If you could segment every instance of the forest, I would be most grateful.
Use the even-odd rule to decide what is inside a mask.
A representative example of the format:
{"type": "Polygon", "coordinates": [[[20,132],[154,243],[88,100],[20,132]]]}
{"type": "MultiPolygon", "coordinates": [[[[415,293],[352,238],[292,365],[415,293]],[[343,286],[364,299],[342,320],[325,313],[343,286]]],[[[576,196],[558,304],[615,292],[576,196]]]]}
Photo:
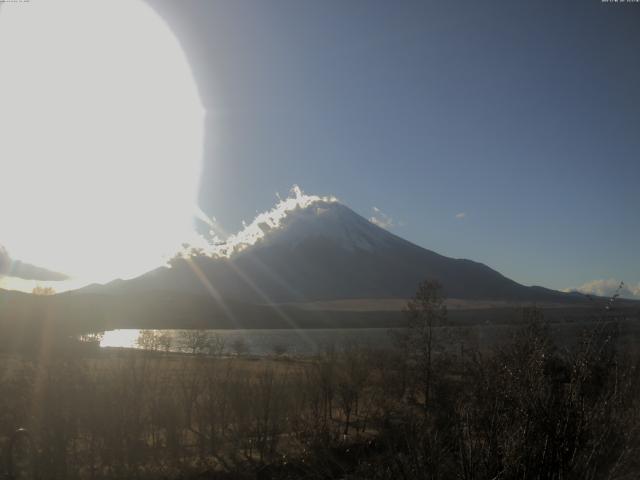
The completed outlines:
{"type": "Polygon", "coordinates": [[[0,358],[0,431],[5,473],[11,478],[71,479],[180,478],[219,479],[332,479],[576,479],[629,478],[639,469],[639,358],[633,350],[621,347],[615,310],[583,330],[571,347],[557,345],[542,311],[534,306],[524,309],[510,339],[490,348],[476,348],[460,339],[458,330],[448,330],[447,311],[439,284],[424,282],[405,310],[406,329],[393,333],[393,348],[379,349],[356,344],[323,346],[317,355],[296,358],[281,350],[262,358],[252,357],[239,345],[226,352],[220,344],[197,347],[204,337],[194,331],[190,353],[169,353],[160,348],[163,339],[141,338],[159,347],[148,351],[132,350],[62,349],[4,353],[0,358]],[[23,435],[12,434],[20,427],[23,435]]]}

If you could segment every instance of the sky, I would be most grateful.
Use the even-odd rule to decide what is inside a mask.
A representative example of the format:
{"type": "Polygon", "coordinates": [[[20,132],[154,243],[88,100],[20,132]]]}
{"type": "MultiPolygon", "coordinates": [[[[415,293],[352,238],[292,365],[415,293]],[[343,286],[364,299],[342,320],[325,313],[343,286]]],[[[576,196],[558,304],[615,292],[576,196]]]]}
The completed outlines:
{"type": "Polygon", "coordinates": [[[296,183],[309,193],[334,195],[352,208],[412,242],[445,255],[479,261],[524,284],[562,289],[589,284],[595,289],[623,280],[633,288],[640,283],[640,60],[640,3],[603,3],[597,0],[514,2],[504,1],[328,1],[273,0],[267,1],[147,0],[176,34],[192,68],[206,113],[203,167],[199,197],[200,207],[231,233],[274,204],[276,191],[283,195],[296,183]]]}
{"type": "Polygon", "coordinates": [[[0,4],[0,164],[7,173],[0,189],[0,288],[18,271],[30,282],[70,276],[73,281],[85,281],[96,271],[95,281],[139,274],[155,266],[192,229],[191,213],[199,208],[231,235],[298,185],[308,194],[333,196],[373,222],[414,243],[444,255],[483,262],[519,283],[608,294],[623,280],[626,296],[640,296],[640,88],[640,3],[593,0],[482,1],[263,0],[93,0],[32,1],[0,4]]]}

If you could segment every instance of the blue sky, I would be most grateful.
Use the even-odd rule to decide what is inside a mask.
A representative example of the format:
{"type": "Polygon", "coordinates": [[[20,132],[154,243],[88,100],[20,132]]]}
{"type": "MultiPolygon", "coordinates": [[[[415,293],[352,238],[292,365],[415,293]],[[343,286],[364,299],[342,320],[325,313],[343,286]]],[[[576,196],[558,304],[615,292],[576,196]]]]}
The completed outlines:
{"type": "Polygon", "coordinates": [[[364,216],[371,216],[374,205],[392,219],[391,230],[406,239],[443,254],[482,261],[519,282],[558,288],[574,287],[597,279],[621,279],[632,285],[640,283],[640,54],[640,4],[602,3],[598,0],[517,2],[499,1],[416,2],[271,0],[264,1],[147,0],[174,29],[190,61],[207,113],[205,152],[200,207],[232,232],[274,203],[276,191],[284,194],[295,183],[311,194],[333,194],[364,216]]]}

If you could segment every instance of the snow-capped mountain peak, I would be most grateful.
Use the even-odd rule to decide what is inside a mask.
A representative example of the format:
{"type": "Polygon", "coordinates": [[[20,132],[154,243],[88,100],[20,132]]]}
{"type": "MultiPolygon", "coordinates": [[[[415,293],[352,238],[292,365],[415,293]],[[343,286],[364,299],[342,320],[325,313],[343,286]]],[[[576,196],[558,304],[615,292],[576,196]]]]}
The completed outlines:
{"type": "Polygon", "coordinates": [[[373,251],[377,248],[387,244],[391,235],[386,231],[376,226],[344,205],[336,201],[327,202],[321,200],[313,203],[307,207],[290,211],[282,221],[278,230],[272,231],[264,239],[264,245],[278,244],[294,248],[308,240],[321,239],[345,250],[350,251],[358,250],[373,251]]]}
{"type": "Polygon", "coordinates": [[[214,258],[230,258],[253,247],[259,248],[276,244],[294,248],[309,239],[321,238],[349,251],[356,249],[370,251],[388,242],[390,234],[354,212],[342,204],[334,196],[325,196],[307,195],[295,184],[289,197],[282,199],[270,210],[257,215],[253,221],[237,233],[230,236],[224,241],[206,242],[203,238],[189,244],[181,256],[204,255],[214,258]]]}
{"type": "Polygon", "coordinates": [[[156,291],[211,295],[218,301],[225,298],[258,303],[279,303],[342,299],[407,298],[414,294],[416,286],[425,279],[437,279],[443,286],[446,294],[451,298],[520,301],[567,301],[572,299],[567,294],[520,285],[485,265],[468,260],[449,258],[411,243],[376,225],[331,197],[310,196],[294,186],[291,196],[278,202],[274,208],[259,215],[239,232],[222,242],[203,242],[202,246],[190,246],[169,264],[135,279],[105,288],[118,291],[156,291]]]}

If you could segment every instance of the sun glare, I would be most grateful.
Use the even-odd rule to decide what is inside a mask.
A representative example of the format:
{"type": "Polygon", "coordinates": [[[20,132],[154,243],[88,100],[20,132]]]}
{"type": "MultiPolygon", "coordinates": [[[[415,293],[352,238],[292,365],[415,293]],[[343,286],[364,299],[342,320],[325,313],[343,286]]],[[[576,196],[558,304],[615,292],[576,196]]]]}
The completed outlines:
{"type": "Polygon", "coordinates": [[[137,0],[34,0],[26,3],[6,3],[0,11],[0,162],[2,169],[0,185],[0,242],[13,258],[70,275],[76,284],[135,276],[162,264],[192,233],[202,154],[204,112],[188,62],[177,40],[163,20],[144,2],[137,0]]]}

